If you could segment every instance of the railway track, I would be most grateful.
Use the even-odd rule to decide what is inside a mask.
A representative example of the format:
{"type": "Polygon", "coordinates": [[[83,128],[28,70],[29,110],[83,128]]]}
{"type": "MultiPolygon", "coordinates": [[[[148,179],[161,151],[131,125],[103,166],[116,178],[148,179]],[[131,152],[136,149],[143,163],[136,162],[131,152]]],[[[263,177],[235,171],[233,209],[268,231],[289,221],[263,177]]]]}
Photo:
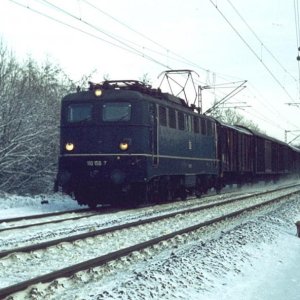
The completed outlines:
{"type": "Polygon", "coordinates": [[[87,210],[83,212],[79,210],[72,212],[64,212],[44,214],[39,215],[35,216],[29,216],[29,218],[20,218],[6,219],[0,220],[0,225],[2,225],[2,229],[0,226],[0,232],[8,231],[11,230],[22,229],[34,226],[40,226],[49,224],[53,224],[73,220],[77,220],[93,216],[100,214],[101,213],[94,213],[87,210]],[[36,222],[32,222],[32,220],[36,220],[36,222]]]}
{"type": "MultiPolygon", "coordinates": [[[[92,216],[114,213],[120,211],[126,211],[114,208],[106,207],[101,207],[94,211],[92,211],[88,208],[72,210],[30,215],[3,219],[0,219],[0,232],[6,231],[26,228],[34,226],[38,226],[47,225],[73,220],[79,220],[83,218],[94,217],[92,216]]],[[[233,192],[222,193],[221,195],[206,195],[201,198],[197,200],[197,204],[209,202],[213,200],[231,197],[234,195],[244,194],[239,191],[235,191],[233,192]]],[[[177,201],[175,202],[162,204],[159,206],[168,210],[168,205],[178,205],[178,207],[188,207],[196,204],[193,202],[185,203],[181,201],[177,201]]],[[[189,200],[195,199],[193,196],[189,200]]]]}
{"type": "MultiPolygon", "coordinates": [[[[17,217],[2,219],[0,219],[0,232],[11,230],[18,229],[26,228],[34,226],[39,226],[47,224],[56,223],[62,222],[68,220],[75,220],[80,219],[85,217],[94,216],[100,214],[105,214],[114,213],[120,211],[125,211],[125,209],[119,209],[107,207],[100,207],[93,211],[89,208],[73,210],[55,212],[39,214],[17,217]]],[[[209,201],[210,198],[215,198],[215,195],[207,195],[202,198],[201,202],[209,201]]],[[[223,193],[222,196],[226,195],[231,193],[223,193]]],[[[172,202],[172,204],[180,202],[182,201],[175,201],[177,202],[172,202]]],[[[190,199],[195,199],[194,197],[190,199]]]]}
{"type": "MultiPolygon", "coordinates": [[[[81,250],[81,256],[87,257],[86,253],[90,252],[94,248],[99,249],[101,253],[94,253],[92,258],[73,264],[66,266],[59,270],[52,271],[45,275],[40,274],[34,278],[30,278],[10,286],[4,286],[0,291],[0,297],[5,297],[11,294],[25,289],[40,282],[50,282],[61,277],[69,277],[79,271],[85,270],[103,265],[109,262],[130,254],[135,251],[139,251],[181,235],[199,230],[227,220],[231,220],[245,213],[281,200],[289,195],[299,193],[299,185],[291,187],[282,187],[280,191],[271,191],[249,195],[197,207],[142,220],[80,235],[37,245],[33,245],[29,247],[8,250],[0,253],[0,264],[13,272],[14,268],[14,262],[19,259],[24,264],[27,258],[31,263],[35,264],[33,258],[38,256],[48,263],[52,261],[39,252],[41,251],[50,252],[58,252],[58,250],[42,250],[53,246],[59,249],[67,249],[67,253],[73,253],[78,245],[81,250]],[[148,234],[137,235],[137,232],[143,232],[148,234]],[[103,248],[103,244],[107,245],[106,249],[103,248]],[[114,246],[113,243],[119,244],[114,246]],[[66,244],[73,243],[73,245],[66,244]]],[[[0,282],[5,282],[5,278],[1,278],[0,282]]],[[[19,272],[22,272],[19,267],[19,272]]]]}
{"type": "MultiPolygon", "coordinates": [[[[75,236],[68,239],[73,241],[79,233],[79,238],[84,237],[84,233],[89,234],[90,230],[96,232],[101,229],[110,227],[116,225],[133,222],[137,220],[149,218],[157,216],[161,214],[176,214],[185,209],[192,211],[199,209],[199,205],[204,205],[202,209],[220,205],[227,204],[226,199],[231,198],[228,203],[242,199],[246,199],[253,195],[261,195],[272,191],[272,190],[260,192],[242,194],[241,191],[219,195],[211,195],[200,199],[183,202],[170,203],[164,204],[132,210],[123,210],[119,211],[110,209],[94,213],[90,212],[85,212],[79,215],[71,215],[67,217],[63,214],[59,214],[60,219],[49,220],[46,218],[47,222],[41,215],[42,221],[26,224],[19,224],[15,226],[9,226],[8,228],[0,230],[0,241],[2,245],[0,248],[0,253],[12,247],[20,247],[27,250],[27,245],[34,243],[35,238],[40,242],[44,241],[41,245],[47,245],[47,241],[54,243],[53,238],[58,237],[57,241],[60,242],[64,240],[69,236],[75,236]],[[22,235],[18,235],[18,229],[24,229],[33,226],[37,228],[34,230],[29,229],[20,231],[22,235]],[[59,227],[54,227],[55,223],[66,222],[59,227]],[[119,214],[112,214],[112,212],[119,212],[119,214]],[[10,234],[3,232],[8,230],[10,234]],[[76,221],[82,219],[81,223],[76,221]],[[97,217],[101,214],[101,218],[97,217]]],[[[282,189],[294,185],[284,185],[279,188],[282,189]]]]}
{"type": "MultiPolygon", "coordinates": [[[[78,210],[71,214],[58,214],[58,216],[46,215],[40,215],[39,219],[34,216],[33,221],[31,216],[27,219],[23,217],[16,219],[12,219],[13,223],[0,223],[0,251],[13,247],[19,247],[28,245],[34,243],[36,239],[40,242],[68,236],[99,229],[109,227],[114,225],[132,221],[174,211],[181,209],[194,207],[202,203],[207,203],[213,201],[217,201],[225,199],[233,195],[240,195],[242,191],[234,191],[218,195],[208,195],[200,199],[188,200],[183,202],[181,201],[161,204],[153,206],[145,206],[132,210],[119,210],[107,207],[101,208],[95,212],[78,210]]],[[[11,220],[6,218],[6,221],[11,220]]]]}
{"type": "Polygon", "coordinates": [[[68,213],[72,214],[73,213],[89,212],[90,210],[91,209],[84,208],[83,209],[79,209],[63,211],[59,211],[46,213],[30,215],[28,215],[17,217],[8,218],[4,219],[0,219],[0,224],[3,223],[8,223],[21,221],[25,220],[29,220],[38,219],[46,217],[59,216],[68,213]]]}
{"type": "MultiPolygon", "coordinates": [[[[47,213],[31,215],[2,219],[0,219],[0,232],[31,227],[34,226],[40,226],[48,224],[52,224],[72,220],[78,220],[84,218],[91,217],[96,215],[114,213],[122,210],[108,207],[100,207],[93,211],[89,208],[85,209],[81,209],[65,211],[47,213]]],[[[214,196],[207,196],[203,198],[209,198],[214,196]]],[[[123,208],[122,211],[126,211],[123,208]]]]}

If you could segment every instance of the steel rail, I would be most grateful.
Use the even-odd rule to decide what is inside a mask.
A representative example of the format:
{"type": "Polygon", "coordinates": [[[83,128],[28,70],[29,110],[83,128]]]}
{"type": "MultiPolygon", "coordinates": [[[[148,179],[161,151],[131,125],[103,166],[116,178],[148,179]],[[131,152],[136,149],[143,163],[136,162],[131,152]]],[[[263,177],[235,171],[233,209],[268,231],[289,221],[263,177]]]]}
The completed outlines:
{"type": "Polygon", "coordinates": [[[26,216],[16,217],[4,219],[0,219],[0,223],[6,223],[20,221],[25,220],[36,219],[45,217],[58,216],[63,214],[72,213],[88,212],[91,210],[87,208],[82,208],[84,209],[77,209],[65,211],[59,211],[41,214],[30,215],[26,216]]]}
{"type": "Polygon", "coordinates": [[[70,217],[62,219],[52,220],[36,223],[27,224],[16,226],[5,228],[0,229],[0,232],[8,231],[11,230],[22,229],[35,226],[39,226],[43,225],[52,224],[58,223],[66,221],[82,219],[83,218],[88,218],[97,215],[102,214],[100,213],[92,213],[90,214],[86,214],[88,215],[70,217]]]}
{"type": "Polygon", "coordinates": [[[8,222],[6,223],[13,222],[24,221],[34,219],[51,217],[56,216],[72,213],[82,213],[86,212],[86,215],[70,217],[63,219],[51,220],[42,222],[32,223],[3,228],[0,229],[0,232],[8,231],[10,230],[21,229],[36,226],[49,224],[54,223],[58,223],[70,220],[75,220],[83,218],[87,218],[92,217],[96,215],[100,215],[108,213],[113,213],[119,211],[118,209],[105,207],[103,208],[98,208],[95,210],[87,209],[89,208],[84,209],[65,211],[50,213],[34,215],[27,216],[0,220],[0,224],[3,222],[8,222]],[[97,212],[92,212],[95,211],[97,212]]]}

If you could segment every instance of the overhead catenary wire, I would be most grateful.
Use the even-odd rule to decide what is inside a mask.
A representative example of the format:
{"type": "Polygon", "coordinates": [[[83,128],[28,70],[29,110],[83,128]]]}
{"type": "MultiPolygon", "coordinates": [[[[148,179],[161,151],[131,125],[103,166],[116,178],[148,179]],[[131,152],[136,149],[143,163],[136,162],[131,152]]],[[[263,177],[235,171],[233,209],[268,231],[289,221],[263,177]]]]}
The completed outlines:
{"type": "Polygon", "coordinates": [[[143,38],[147,40],[166,51],[168,53],[162,53],[144,46],[142,46],[144,50],[145,49],[149,51],[160,55],[166,57],[166,56],[170,59],[177,61],[206,72],[209,73],[217,74],[220,79],[227,80],[230,78],[236,80],[244,80],[244,79],[234,76],[213,71],[209,69],[203,67],[198,64],[171,50],[165,46],[160,43],[159,43],[146,35],[135,29],[130,26],[123,21],[121,21],[97,6],[93,4],[86,0],[80,0],[84,3],[85,3],[93,8],[97,11],[106,16],[110,18],[119,24],[125,27],[143,38]]]}
{"type": "MultiPolygon", "coordinates": [[[[166,56],[166,54],[153,50],[144,46],[139,45],[131,41],[129,41],[123,38],[99,28],[83,19],[82,17],[78,17],[50,2],[46,0],[34,0],[43,3],[54,8],[62,13],[63,13],[90,27],[116,41],[122,44],[121,50],[125,48],[123,46],[130,48],[129,49],[133,54],[137,54],[166,68],[167,69],[171,69],[171,67],[146,54],[142,51],[128,44],[130,43],[144,50],[146,49],[162,56],[166,56]]],[[[207,72],[211,72],[211,71],[200,66],[171,51],[170,50],[167,57],[173,60],[178,61],[182,63],[189,64],[207,72]],[[170,53],[175,54],[175,56],[180,57],[180,59],[169,56],[170,53]]],[[[201,85],[205,82],[200,82],[201,85]]],[[[93,4],[92,7],[96,7],[93,4]]],[[[138,32],[135,29],[134,32],[138,32]]],[[[115,20],[117,19],[111,17],[115,20]]],[[[103,39],[102,39],[104,41],[108,41],[103,39]]],[[[146,35],[140,34],[144,36],[146,35]]],[[[154,43],[158,45],[158,43],[154,43]]],[[[152,41],[154,40],[149,39],[152,41]]],[[[115,45],[115,43],[112,44],[115,45]]],[[[223,75],[226,76],[228,75],[223,75]]]]}
{"type": "Polygon", "coordinates": [[[294,75],[291,74],[283,65],[279,60],[265,44],[259,37],[254,30],[245,19],[237,9],[232,3],[230,0],[227,0],[227,1],[246,26],[249,30],[259,42],[261,45],[268,53],[274,60],[282,69],[285,73],[289,75],[296,83],[297,81],[297,80],[294,75]]]}
{"type": "MultiPolygon", "coordinates": [[[[299,12],[299,5],[298,0],[294,0],[294,13],[295,27],[296,41],[298,53],[297,58],[298,75],[298,79],[300,85],[300,50],[300,29],[299,12]]],[[[299,95],[299,100],[300,98],[300,87],[298,91],[299,95]]]]}
{"type": "MultiPolygon", "coordinates": [[[[67,23],[51,16],[38,10],[28,6],[20,3],[14,0],[8,0],[13,3],[29,10],[40,15],[60,24],[70,28],[87,35],[94,38],[102,41],[116,47],[131,53],[134,54],[138,55],[146,59],[153,61],[153,60],[147,57],[145,57],[143,53],[138,53],[131,50],[127,48],[115,43],[100,37],[99,36],[70,24],[67,23]]],[[[163,63],[155,62],[167,68],[169,68],[169,67],[163,64],[163,63]]]]}
{"type": "MultiPolygon", "coordinates": [[[[46,0],[36,0],[36,1],[45,3],[46,4],[69,16],[77,20],[78,21],[82,22],[92,28],[97,30],[111,38],[119,42],[128,47],[132,50],[134,50],[138,53],[144,57],[165,67],[168,69],[171,69],[171,67],[164,64],[155,59],[154,60],[151,56],[147,55],[133,47],[128,45],[128,41],[125,42],[122,38],[115,35],[107,32],[86,21],[81,18],[78,17],[59,7],[46,0]]],[[[197,79],[194,81],[201,85],[205,83],[197,79]]],[[[207,71],[205,72],[210,72],[210,71],[201,67],[200,66],[201,69],[207,71]]],[[[185,63],[186,63],[187,60],[183,58],[185,63]]],[[[196,65],[192,63],[194,66],[196,65]]],[[[133,30],[136,32],[138,31],[133,30]]]]}
{"type": "MultiPolygon", "coordinates": [[[[124,46],[120,45],[119,42],[114,42],[104,39],[98,35],[97,34],[93,34],[80,28],[74,26],[62,21],[55,18],[39,11],[30,8],[13,0],[9,0],[14,3],[29,9],[30,9],[35,12],[61,24],[69,27],[73,29],[81,32],[90,36],[94,38],[96,38],[102,41],[110,44],[121,49],[129,52],[135,55],[138,55],[155,63],[159,63],[159,65],[163,65],[165,67],[170,68],[157,60],[150,59],[144,56],[146,55],[141,51],[136,51],[137,49],[133,47],[131,48],[135,49],[132,52],[132,49],[128,48],[126,42],[124,46]]],[[[80,13],[81,18],[76,17],[75,19],[80,19],[76,21],[82,22],[79,20],[82,19],[82,14],[80,13]]],[[[203,68],[201,68],[207,72],[211,72],[208,70],[203,68]]],[[[45,1],[48,2],[49,4],[49,1],[45,1]]]]}
{"type": "Polygon", "coordinates": [[[166,67],[164,68],[170,69],[170,67],[137,49],[129,45],[120,39],[116,37],[116,36],[109,33],[94,25],[87,21],[82,18],[80,18],[56,5],[46,0],[39,0],[56,9],[64,14],[65,14],[88,26],[97,31],[103,34],[131,50],[132,52],[137,54],[160,65],[166,67]]]}
{"type": "MultiPolygon", "coordinates": [[[[121,22],[109,14],[98,8],[94,5],[90,4],[88,1],[84,0],[82,0],[83,2],[88,4],[102,13],[103,13],[122,25],[126,27],[132,31],[151,41],[152,42],[170,53],[171,51],[165,47],[161,45],[153,40],[149,38],[143,34],[133,29],[129,26],[123,22],[121,22]]],[[[272,53],[269,49],[264,46],[264,47],[278,64],[281,66],[284,71],[285,72],[289,74],[293,79],[294,80],[296,80],[282,65],[279,61],[272,53]]],[[[258,37],[252,29],[252,31],[253,33],[260,42],[263,46],[264,45],[263,43],[258,37]]],[[[185,62],[191,62],[184,58],[183,58],[185,62]]],[[[210,71],[209,70],[199,67],[203,70],[208,71],[210,71]]],[[[248,27],[250,28],[250,27],[247,22],[248,27]]],[[[246,21],[243,18],[244,22],[246,21]]],[[[150,50],[151,52],[151,49],[147,49],[150,50]]]]}
{"type": "MultiPolygon", "coordinates": [[[[95,5],[86,0],[80,0],[84,3],[85,3],[95,9],[99,12],[105,15],[128,29],[133,32],[147,40],[159,47],[165,50],[168,54],[168,55],[172,54],[176,57],[177,57],[183,62],[184,62],[189,65],[192,66],[196,67],[204,71],[211,72],[211,70],[202,67],[186,58],[181,55],[174,52],[161,44],[149,37],[139,31],[136,30],[124,22],[114,17],[110,14],[101,9],[95,5]]],[[[148,49],[152,52],[154,50],[148,49]]]]}
{"type": "MultiPolygon", "coordinates": [[[[11,2],[29,10],[40,15],[58,23],[65,26],[102,41],[111,45],[119,48],[133,54],[138,55],[155,63],[160,65],[167,69],[171,69],[169,66],[155,59],[141,51],[135,48],[130,46],[123,41],[120,41],[123,39],[117,37],[112,34],[108,33],[103,30],[101,30],[88,22],[85,21],[80,18],[75,16],[64,10],[45,0],[35,0],[36,2],[43,3],[54,8],[63,13],[66,14],[80,22],[81,22],[100,32],[105,34],[111,38],[117,41],[122,43],[122,46],[117,43],[110,41],[90,32],[70,24],[64,21],[62,21],[45,13],[33,8],[28,5],[25,5],[14,0],[8,0],[11,2]]],[[[198,67],[207,72],[212,72],[209,70],[201,67],[197,65],[198,67]]],[[[206,83],[198,81],[201,85],[206,83]]],[[[178,61],[180,60],[170,57],[173,59],[178,61]]],[[[193,66],[196,65],[192,62],[193,66]]],[[[228,75],[222,75],[225,76],[230,76],[228,75]]],[[[163,55],[162,53],[159,54],[163,55]]],[[[220,75],[219,73],[216,74],[220,75]]],[[[140,47],[143,48],[145,47],[140,47]]]]}
{"type": "MultiPolygon", "coordinates": [[[[281,63],[275,56],[266,46],[251,27],[242,16],[235,7],[230,0],[227,0],[232,7],[246,25],[248,28],[260,43],[262,46],[271,56],[282,69],[285,73],[287,73],[294,81],[298,81],[297,80],[281,63]]],[[[90,4],[87,0],[81,0],[86,3],[87,3],[105,15],[111,18],[122,25],[129,29],[138,34],[157,45],[169,52],[170,52],[170,50],[154,41],[153,39],[148,38],[148,37],[132,28],[123,22],[120,21],[101,9],[100,9],[94,5],[90,4]]],[[[190,61],[188,60],[184,60],[188,63],[190,61]]],[[[275,112],[278,113],[278,112],[279,111],[275,112]]]]}
{"type": "MultiPolygon", "coordinates": [[[[147,58],[154,60],[152,57],[147,55],[143,52],[133,47],[128,44],[129,43],[140,48],[168,58],[178,62],[186,64],[200,69],[206,72],[212,72],[212,71],[201,66],[172,51],[150,38],[136,30],[132,28],[123,22],[120,21],[96,6],[90,3],[89,1],[81,0],[82,2],[87,4],[93,8],[109,17],[120,24],[125,27],[146,39],[154,44],[167,51],[167,54],[149,48],[143,45],[140,45],[131,41],[127,40],[123,37],[120,37],[116,35],[103,30],[96,27],[89,22],[86,21],[82,18],[80,18],[57,6],[46,0],[35,0],[37,1],[46,3],[48,5],[53,7],[83,23],[102,33],[126,46],[147,58]]],[[[156,60],[155,62],[167,68],[167,69],[171,69],[170,66],[160,62],[156,60]]],[[[233,76],[222,74],[224,76],[233,78],[233,76]]],[[[222,77],[221,73],[217,73],[220,78],[222,77]]],[[[199,82],[202,84],[205,82],[199,82]]]]}
{"type": "Polygon", "coordinates": [[[258,60],[260,62],[270,75],[281,88],[288,97],[292,102],[295,102],[295,100],[289,93],[282,83],[280,81],[270,69],[259,56],[251,46],[245,39],[241,34],[236,28],[225,15],[219,8],[217,4],[213,3],[215,2],[211,0],[209,0],[211,4],[215,7],[218,12],[226,22],[232,29],[247,47],[250,51],[258,60]]]}
{"type": "MultiPolygon", "coordinates": [[[[250,82],[248,85],[248,92],[252,94],[253,98],[257,99],[258,102],[265,108],[267,112],[270,112],[275,115],[279,118],[282,119],[282,112],[278,110],[278,109],[276,106],[272,105],[271,101],[268,100],[270,99],[267,99],[262,95],[260,93],[250,82]],[[255,93],[259,95],[259,97],[257,97],[256,98],[255,93]],[[266,104],[267,101],[270,104],[266,104]],[[251,90],[253,89],[254,91],[251,90]]],[[[299,128],[299,125],[294,124],[288,119],[286,119],[285,122],[286,126],[288,124],[296,128],[299,128]]],[[[278,123],[277,121],[276,124],[278,123]]]]}
{"type": "MultiPolygon", "coordinates": [[[[91,2],[84,0],[80,0],[90,6],[97,11],[105,15],[113,20],[118,23],[147,40],[158,46],[168,53],[163,53],[145,46],[135,43],[124,38],[108,32],[101,29],[100,32],[112,38],[117,40],[119,42],[123,41],[124,45],[126,41],[128,47],[132,48],[139,52],[141,51],[129,46],[128,43],[129,43],[140,48],[140,49],[147,50],[154,53],[168,58],[173,60],[199,69],[206,72],[213,73],[217,74],[219,77],[227,80],[228,77],[237,79],[242,80],[234,76],[213,71],[203,67],[196,63],[188,59],[183,56],[178,54],[157,42],[150,38],[144,34],[134,29],[125,23],[117,19],[110,14],[101,9],[95,5],[90,3],[91,2]]],[[[75,16],[57,6],[46,0],[37,0],[35,1],[43,2],[57,9],[62,11],[72,17],[92,27],[95,26],[89,23],[81,18],[75,16]]],[[[168,69],[171,68],[167,65],[168,69]]],[[[99,28],[96,28],[97,31],[99,28]]]]}
{"type": "MultiPolygon", "coordinates": [[[[140,48],[145,49],[162,56],[166,56],[167,55],[157,51],[134,43],[116,35],[103,30],[90,23],[86,21],[82,18],[74,15],[52,3],[46,0],[35,0],[36,2],[43,3],[69,16],[103,34],[121,44],[121,45],[100,37],[94,34],[75,26],[67,23],[51,16],[50,15],[33,8],[28,5],[25,5],[14,0],[8,0],[33,12],[41,15],[47,18],[85,34],[107,43],[113,46],[117,47],[121,49],[140,56],[164,67],[167,69],[171,69],[169,66],[159,61],[139,50],[129,45],[128,43],[131,43],[140,48]]],[[[173,59],[172,60],[187,64],[194,67],[198,68],[206,72],[211,73],[217,74],[220,78],[227,79],[224,77],[229,77],[241,80],[241,78],[235,77],[231,75],[224,74],[218,73],[202,67],[195,63],[172,51],[168,50],[168,58],[173,59]],[[170,56],[170,53],[180,58],[180,59],[170,56]]],[[[167,48],[147,37],[141,33],[138,33],[154,43],[167,50],[167,48]]],[[[137,30],[131,29],[135,32],[139,32],[137,30]]],[[[204,82],[199,82],[200,84],[204,84],[204,82]]],[[[117,23],[124,24],[123,22],[119,22],[117,23]]],[[[115,17],[110,16],[115,20],[115,17]]],[[[88,3],[88,1],[84,1],[84,2],[88,3]]],[[[103,10],[101,10],[104,14],[103,10]]]]}
{"type": "MultiPolygon", "coordinates": [[[[157,46],[161,48],[167,52],[167,54],[163,54],[162,53],[149,48],[143,46],[143,48],[160,55],[166,56],[167,55],[169,59],[170,58],[176,61],[182,62],[190,66],[195,67],[203,71],[217,73],[215,72],[203,67],[196,63],[173,51],[149,37],[139,31],[136,30],[124,22],[117,19],[110,14],[101,9],[95,5],[91,4],[89,1],[85,0],[80,0],[83,2],[87,4],[98,11],[99,12],[105,15],[128,29],[133,32],[139,35],[145,39],[151,42],[157,46]],[[176,57],[170,57],[170,55],[174,55],[176,57]]],[[[233,78],[233,76],[223,74],[223,76],[229,77],[233,78]]],[[[222,77],[222,73],[221,75],[218,71],[218,75],[221,79],[222,77]]]]}

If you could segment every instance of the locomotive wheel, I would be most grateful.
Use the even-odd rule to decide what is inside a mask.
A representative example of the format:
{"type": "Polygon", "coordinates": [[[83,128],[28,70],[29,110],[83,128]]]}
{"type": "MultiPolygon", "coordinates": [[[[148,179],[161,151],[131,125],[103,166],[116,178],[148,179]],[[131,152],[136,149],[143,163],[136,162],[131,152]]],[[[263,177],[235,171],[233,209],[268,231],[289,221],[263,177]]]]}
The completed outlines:
{"type": "Polygon", "coordinates": [[[215,190],[217,195],[218,193],[218,196],[221,192],[221,188],[220,187],[216,187],[215,190]]]}
{"type": "Polygon", "coordinates": [[[79,204],[88,205],[90,209],[95,209],[97,206],[96,195],[95,191],[94,191],[90,189],[83,189],[83,188],[75,191],[75,198],[79,204]]]}
{"type": "Polygon", "coordinates": [[[95,210],[97,206],[97,203],[93,202],[89,202],[88,205],[91,210],[95,210]]]}
{"type": "Polygon", "coordinates": [[[129,204],[132,206],[130,207],[135,207],[145,202],[146,196],[146,184],[144,183],[135,183],[131,188],[129,195],[132,198],[130,199],[129,200],[129,204]]]}
{"type": "Polygon", "coordinates": [[[199,197],[200,199],[202,195],[201,191],[197,190],[195,192],[195,197],[199,199],[199,197]]]}
{"type": "Polygon", "coordinates": [[[143,183],[136,183],[131,185],[130,189],[126,192],[122,194],[123,193],[119,193],[117,200],[116,205],[122,208],[134,208],[141,204],[145,201],[146,189],[146,185],[143,183]]]}
{"type": "Polygon", "coordinates": [[[217,180],[217,181],[214,188],[215,188],[216,194],[220,194],[223,187],[223,184],[221,180],[217,180]]]}
{"type": "Polygon", "coordinates": [[[151,181],[147,183],[146,201],[148,203],[159,203],[160,201],[159,188],[158,181],[156,178],[155,180],[151,180],[151,181]]]}
{"type": "Polygon", "coordinates": [[[179,198],[183,201],[187,199],[187,192],[184,186],[181,186],[179,189],[179,198]]]}
{"type": "Polygon", "coordinates": [[[162,179],[159,185],[159,189],[158,196],[159,196],[158,201],[160,203],[162,203],[170,201],[172,197],[172,195],[168,185],[168,182],[164,182],[162,179]]]}
{"type": "Polygon", "coordinates": [[[74,191],[74,196],[76,200],[78,203],[78,204],[82,205],[84,204],[85,206],[86,202],[86,197],[84,191],[80,189],[74,191]]]}

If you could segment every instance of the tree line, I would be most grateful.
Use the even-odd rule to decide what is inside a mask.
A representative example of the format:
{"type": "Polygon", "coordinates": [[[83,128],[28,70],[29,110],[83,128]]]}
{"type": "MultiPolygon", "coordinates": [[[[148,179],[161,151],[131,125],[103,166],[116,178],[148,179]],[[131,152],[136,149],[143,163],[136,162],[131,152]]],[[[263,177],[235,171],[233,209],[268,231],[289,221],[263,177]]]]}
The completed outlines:
{"type": "Polygon", "coordinates": [[[60,106],[60,98],[75,88],[74,82],[66,75],[60,67],[48,61],[40,64],[29,57],[23,63],[18,62],[14,54],[0,40],[0,164],[0,190],[8,192],[27,193],[36,193],[49,191],[52,187],[56,171],[56,165],[58,153],[60,106]]]}

